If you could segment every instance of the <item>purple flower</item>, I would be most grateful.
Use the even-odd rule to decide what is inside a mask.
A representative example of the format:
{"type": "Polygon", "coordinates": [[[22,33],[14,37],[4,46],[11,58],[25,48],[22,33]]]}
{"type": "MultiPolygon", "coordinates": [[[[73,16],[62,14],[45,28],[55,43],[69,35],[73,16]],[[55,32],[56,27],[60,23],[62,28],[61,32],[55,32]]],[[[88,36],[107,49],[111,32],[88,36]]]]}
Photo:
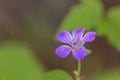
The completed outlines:
{"type": "Polygon", "coordinates": [[[85,49],[84,45],[86,42],[90,42],[94,40],[96,35],[96,32],[88,32],[84,35],[83,36],[84,32],[84,28],[80,29],[81,28],[77,28],[73,30],[72,34],[71,35],[68,31],[64,30],[62,31],[58,34],[57,38],[60,42],[68,44],[69,45],[63,45],[57,48],[55,52],[57,56],[64,58],[68,56],[72,50],[72,54],[74,58],[78,60],[82,60],[86,55],[86,47],[85,49]]]}

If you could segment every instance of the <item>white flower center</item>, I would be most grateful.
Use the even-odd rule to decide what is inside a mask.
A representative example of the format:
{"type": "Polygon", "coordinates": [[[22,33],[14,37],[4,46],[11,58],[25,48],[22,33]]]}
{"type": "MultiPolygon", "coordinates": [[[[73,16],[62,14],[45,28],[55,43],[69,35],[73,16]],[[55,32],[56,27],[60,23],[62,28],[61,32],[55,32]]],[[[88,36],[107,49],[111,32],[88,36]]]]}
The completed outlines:
{"type": "Polygon", "coordinates": [[[77,43],[75,41],[72,46],[73,49],[78,50],[82,45],[82,43],[81,42],[77,43]]]}

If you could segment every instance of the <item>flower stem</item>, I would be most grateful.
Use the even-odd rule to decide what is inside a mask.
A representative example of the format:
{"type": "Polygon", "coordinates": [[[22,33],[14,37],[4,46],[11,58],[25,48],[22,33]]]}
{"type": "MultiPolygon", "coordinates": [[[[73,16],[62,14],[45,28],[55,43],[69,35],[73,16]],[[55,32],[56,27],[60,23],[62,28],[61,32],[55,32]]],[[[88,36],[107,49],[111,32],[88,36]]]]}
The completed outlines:
{"type": "Polygon", "coordinates": [[[80,75],[81,63],[80,59],[78,62],[78,75],[80,75]]]}
{"type": "Polygon", "coordinates": [[[81,61],[79,59],[77,69],[78,70],[74,71],[75,76],[75,80],[80,80],[80,76],[81,66],[81,61]]]}

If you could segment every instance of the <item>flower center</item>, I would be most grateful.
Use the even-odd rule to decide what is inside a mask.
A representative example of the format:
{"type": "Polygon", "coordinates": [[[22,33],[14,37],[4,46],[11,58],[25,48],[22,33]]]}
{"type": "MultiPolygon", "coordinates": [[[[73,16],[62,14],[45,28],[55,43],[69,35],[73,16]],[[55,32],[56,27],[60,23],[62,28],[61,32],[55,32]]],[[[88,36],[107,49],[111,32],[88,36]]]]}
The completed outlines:
{"type": "Polygon", "coordinates": [[[77,50],[83,45],[80,43],[74,42],[72,46],[73,49],[77,50]]]}

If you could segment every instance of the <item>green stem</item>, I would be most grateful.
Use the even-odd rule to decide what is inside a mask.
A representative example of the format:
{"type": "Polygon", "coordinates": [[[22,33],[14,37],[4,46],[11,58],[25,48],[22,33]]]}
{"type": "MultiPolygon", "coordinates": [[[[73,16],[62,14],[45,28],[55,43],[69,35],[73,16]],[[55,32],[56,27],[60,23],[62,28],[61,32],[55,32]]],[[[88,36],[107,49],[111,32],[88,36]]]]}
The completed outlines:
{"type": "Polygon", "coordinates": [[[78,72],[77,70],[78,74],[79,75],[80,75],[81,65],[81,61],[79,59],[78,64],[78,72]]]}
{"type": "Polygon", "coordinates": [[[75,77],[76,80],[80,80],[80,76],[81,66],[81,61],[78,61],[78,64],[77,69],[78,70],[74,71],[75,77]]]}

